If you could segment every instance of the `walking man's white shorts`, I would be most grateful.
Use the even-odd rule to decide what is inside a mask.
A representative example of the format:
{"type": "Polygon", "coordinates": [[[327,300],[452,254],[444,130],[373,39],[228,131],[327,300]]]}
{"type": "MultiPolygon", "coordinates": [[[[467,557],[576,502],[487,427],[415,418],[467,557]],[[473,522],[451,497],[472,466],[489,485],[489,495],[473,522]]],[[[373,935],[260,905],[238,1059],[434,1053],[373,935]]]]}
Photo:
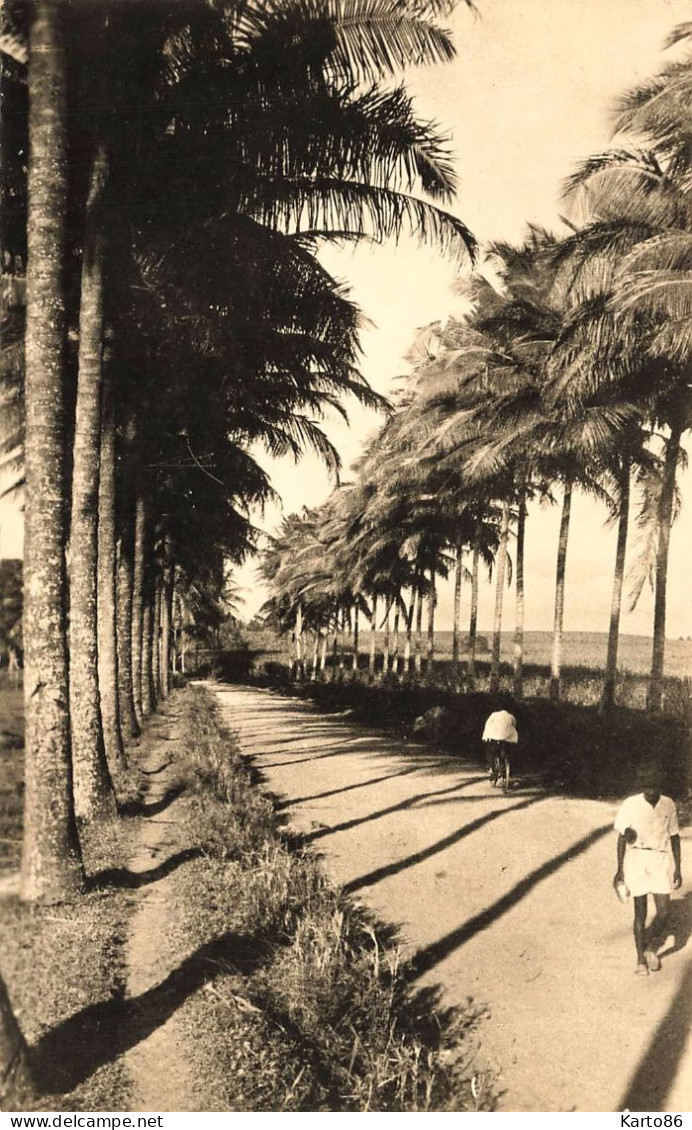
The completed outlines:
{"type": "Polygon", "coordinates": [[[628,846],[625,858],[624,867],[625,883],[632,896],[640,896],[648,894],[670,894],[672,889],[670,870],[670,857],[668,852],[633,848],[628,846]]]}

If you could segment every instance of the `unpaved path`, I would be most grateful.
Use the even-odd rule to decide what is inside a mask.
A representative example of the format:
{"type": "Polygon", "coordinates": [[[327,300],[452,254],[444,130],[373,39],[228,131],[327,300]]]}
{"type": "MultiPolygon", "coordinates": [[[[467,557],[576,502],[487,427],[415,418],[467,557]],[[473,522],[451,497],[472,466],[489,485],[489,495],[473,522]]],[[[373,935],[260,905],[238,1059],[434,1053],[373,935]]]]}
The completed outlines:
{"type": "Polygon", "coordinates": [[[136,908],[131,919],[126,947],[127,995],[151,1015],[141,1017],[141,1028],[146,1035],[126,1052],[125,1065],[130,1079],[132,1109],[145,1112],[191,1111],[189,1065],[180,1024],[179,1009],[172,1007],[165,993],[152,993],[171,973],[167,942],[171,930],[175,904],[173,892],[178,870],[170,865],[184,857],[190,846],[179,824],[180,809],[185,796],[175,797],[179,771],[177,757],[179,739],[176,735],[176,704],[166,703],[147,725],[140,767],[150,782],[144,802],[151,814],[140,819],[135,846],[127,865],[128,873],[146,880],[136,893],[136,908]]]}
{"type": "MultiPolygon", "coordinates": [[[[469,995],[491,1007],[484,1025],[482,1050],[502,1092],[501,1107],[514,1111],[582,1110],[685,1111],[692,1109],[692,942],[686,944],[692,925],[692,892],[688,883],[675,903],[677,930],[659,974],[635,978],[630,907],[620,907],[610,886],[614,866],[613,805],[519,789],[505,797],[490,789],[475,764],[438,755],[350,724],[343,715],[325,715],[309,705],[268,690],[213,686],[228,726],[234,730],[295,828],[322,853],[331,876],[384,920],[398,924],[406,953],[417,957],[421,985],[438,985],[446,1003],[462,1003],[469,995]]],[[[683,870],[692,871],[689,829],[683,836],[683,870]]]]}

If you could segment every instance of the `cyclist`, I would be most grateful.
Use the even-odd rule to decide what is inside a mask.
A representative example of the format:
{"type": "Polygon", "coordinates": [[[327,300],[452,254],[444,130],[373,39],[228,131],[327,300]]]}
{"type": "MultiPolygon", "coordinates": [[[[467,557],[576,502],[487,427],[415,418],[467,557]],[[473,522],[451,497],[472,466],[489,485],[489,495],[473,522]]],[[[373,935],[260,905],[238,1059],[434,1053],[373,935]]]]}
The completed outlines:
{"type": "Polygon", "coordinates": [[[510,771],[509,760],[510,746],[516,746],[519,740],[515,716],[505,709],[500,709],[490,714],[486,721],[482,736],[482,740],[485,745],[489,776],[493,786],[499,783],[504,788],[508,788],[510,771]]]}

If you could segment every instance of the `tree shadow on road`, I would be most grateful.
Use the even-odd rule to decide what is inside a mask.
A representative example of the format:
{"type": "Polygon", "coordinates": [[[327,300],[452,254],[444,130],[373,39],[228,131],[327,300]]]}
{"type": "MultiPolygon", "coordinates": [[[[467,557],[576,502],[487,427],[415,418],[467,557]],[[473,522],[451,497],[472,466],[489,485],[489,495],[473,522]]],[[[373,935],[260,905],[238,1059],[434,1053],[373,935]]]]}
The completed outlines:
{"type": "MultiPolygon", "coordinates": [[[[488,927],[518,903],[540,882],[589,848],[612,828],[609,822],[597,828],[562,852],[547,861],[531,872],[495,902],[451,932],[416,953],[411,961],[414,977],[418,977],[433,967],[480,932],[488,927]]],[[[530,800],[505,811],[515,811],[535,802],[530,800]]]]}
{"type": "Polygon", "coordinates": [[[350,829],[375,820],[398,811],[402,811],[415,806],[431,797],[453,792],[484,780],[486,777],[476,777],[467,779],[461,783],[457,782],[442,789],[415,794],[399,802],[363,816],[357,817],[332,826],[321,828],[302,836],[302,843],[307,844],[330,834],[350,829]]]}
{"type": "MultiPolygon", "coordinates": [[[[348,894],[367,886],[371,886],[385,878],[403,871],[430,858],[458,842],[487,824],[506,814],[526,808],[545,798],[540,797],[531,797],[520,803],[494,810],[465,825],[427,847],[402,859],[383,866],[355,879],[344,885],[343,890],[348,894]]],[[[439,790],[442,792],[451,790],[439,790]]],[[[457,785],[453,788],[461,787],[457,785]]]]}
{"type": "MultiPolygon", "coordinates": [[[[344,756],[354,752],[352,748],[347,747],[345,743],[339,743],[337,748],[329,752],[311,755],[310,750],[306,750],[307,756],[297,758],[292,760],[275,762],[271,764],[263,763],[266,768],[279,769],[308,762],[322,760],[337,756],[344,756]]],[[[377,752],[374,741],[368,751],[377,752]]],[[[387,744],[383,742],[378,744],[387,744]]]]}
{"type": "Polygon", "coordinates": [[[688,1035],[690,1018],[692,1014],[692,958],[690,958],[680,984],[668,1010],[659,1024],[646,1050],[640,1060],[625,1093],[618,1106],[618,1110],[630,1110],[639,1112],[664,1111],[667,1097],[675,1080],[688,1035]]]}
{"type": "Polygon", "coordinates": [[[162,796],[155,800],[149,801],[145,799],[127,802],[121,805],[119,809],[121,815],[129,817],[138,816],[151,817],[159,814],[167,809],[174,801],[180,797],[187,787],[187,781],[179,780],[167,787],[162,796]]]}
{"type": "Polygon", "coordinates": [[[279,811],[303,803],[319,800],[382,783],[388,780],[405,776],[421,771],[422,766],[415,765],[402,770],[337,788],[314,794],[277,801],[275,808],[279,811]]]}
{"type": "MultiPolygon", "coordinates": [[[[692,935],[692,891],[685,894],[682,898],[671,900],[669,918],[666,929],[668,936],[673,935],[674,943],[658,951],[658,955],[662,959],[684,948],[692,935]]],[[[655,919],[651,929],[655,935],[655,919]]]]}

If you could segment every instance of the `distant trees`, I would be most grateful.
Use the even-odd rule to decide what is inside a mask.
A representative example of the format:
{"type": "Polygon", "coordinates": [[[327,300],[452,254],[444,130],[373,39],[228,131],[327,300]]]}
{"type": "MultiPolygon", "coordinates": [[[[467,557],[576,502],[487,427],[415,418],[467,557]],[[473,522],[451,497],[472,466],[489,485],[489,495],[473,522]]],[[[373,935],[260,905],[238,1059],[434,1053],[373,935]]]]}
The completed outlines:
{"type": "MultiPolygon", "coordinates": [[[[625,101],[621,123],[651,137],[650,154],[620,151],[588,161],[568,185],[568,193],[587,193],[588,221],[559,238],[533,227],[522,245],[497,244],[489,249],[488,275],[477,275],[462,288],[470,311],[461,319],[419,331],[410,354],[413,371],[393,418],[382,428],[357,467],[357,480],[339,496],[358,501],[356,506],[339,506],[337,495],[312,516],[312,538],[318,543],[325,536],[348,547],[347,555],[322,561],[326,583],[336,590],[355,575],[374,607],[383,598],[386,618],[408,589],[411,601],[400,603],[403,616],[420,624],[424,600],[434,616],[436,579],[455,571],[452,661],[458,666],[458,624],[464,553],[471,556],[472,607],[467,685],[474,685],[478,562],[481,554],[496,575],[495,616],[489,688],[497,691],[500,681],[500,634],[510,537],[515,533],[516,607],[513,689],[522,694],[523,662],[524,551],[529,500],[561,490],[562,504],[557,552],[550,696],[559,699],[568,547],[573,492],[583,489],[603,501],[618,529],[601,706],[606,712],[614,706],[619,632],[632,498],[638,499],[638,522],[644,532],[644,550],[634,568],[634,601],[649,576],[655,589],[654,642],[648,705],[660,709],[665,633],[665,595],[670,529],[677,510],[676,471],[682,460],[681,437],[690,424],[688,374],[690,277],[686,258],[687,156],[677,102],[667,86],[691,83],[689,60],[625,101]]],[[[272,578],[275,599],[281,599],[281,569],[272,578]]],[[[272,551],[278,561],[287,550],[280,536],[272,551]]]]}
{"type": "Polygon", "coordinates": [[[7,652],[9,648],[15,648],[21,656],[22,650],[22,627],[23,599],[22,592],[23,562],[19,559],[1,559],[0,564],[0,650],[7,652]]]}

